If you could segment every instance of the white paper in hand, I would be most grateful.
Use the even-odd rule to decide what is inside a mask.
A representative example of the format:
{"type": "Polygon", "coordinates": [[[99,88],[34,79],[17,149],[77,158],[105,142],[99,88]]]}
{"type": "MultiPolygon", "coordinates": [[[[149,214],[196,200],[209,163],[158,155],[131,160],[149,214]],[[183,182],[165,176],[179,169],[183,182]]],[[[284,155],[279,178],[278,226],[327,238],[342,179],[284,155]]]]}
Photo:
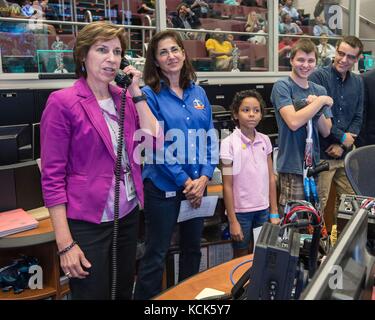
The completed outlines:
{"type": "Polygon", "coordinates": [[[199,208],[195,209],[192,207],[189,200],[185,200],[181,202],[181,205],[179,214],[177,222],[181,222],[186,221],[193,218],[200,217],[208,217],[213,216],[215,212],[216,206],[218,200],[218,196],[208,196],[202,198],[201,206],[199,208]]]}

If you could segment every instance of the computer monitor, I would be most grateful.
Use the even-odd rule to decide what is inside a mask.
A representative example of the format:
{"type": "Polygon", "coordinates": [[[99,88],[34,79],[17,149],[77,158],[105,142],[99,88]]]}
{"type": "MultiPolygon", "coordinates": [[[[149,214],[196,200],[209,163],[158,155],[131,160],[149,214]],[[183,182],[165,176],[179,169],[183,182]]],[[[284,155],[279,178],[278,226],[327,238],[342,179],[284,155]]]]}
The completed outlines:
{"type": "Polygon", "coordinates": [[[7,165],[23,161],[32,159],[31,134],[31,126],[27,124],[19,124],[21,125],[5,126],[0,126],[0,165],[7,165]]]}
{"type": "Polygon", "coordinates": [[[43,206],[43,200],[42,196],[40,172],[36,161],[30,161],[6,166],[0,166],[0,212],[21,208],[25,210],[29,210],[43,206]]]}
{"type": "Polygon", "coordinates": [[[51,93],[57,90],[58,89],[39,89],[34,92],[35,100],[35,111],[33,123],[39,123],[41,120],[42,115],[44,110],[46,106],[46,103],[51,93]]]}
{"type": "Polygon", "coordinates": [[[32,124],[32,148],[33,160],[40,158],[40,123],[36,123],[32,124]]]}
{"type": "Polygon", "coordinates": [[[231,115],[231,111],[217,111],[219,112],[214,112],[212,113],[213,121],[214,128],[218,131],[220,140],[221,139],[223,139],[230,134],[234,130],[235,126],[235,124],[232,119],[231,115]]]}
{"type": "Polygon", "coordinates": [[[372,51],[363,51],[362,56],[358,61],[358,69],[365,72],[373,69],[374,67],[374,61],[375,57],[372,55],[372,51]]]}
{"type": "Polygon", "coordinates": [[[281,239],[280,232],[283,229],[279,226],[266,222],[263,226],[255,248],[253,264],[250,271],[250,280],[247,291],[247,300],[288,300],[293,298],[293,290],[296,279],[297,270],[299,262],[300,244],[300,234],[293,229],[289,230],[287,239],[281,239]]]}
{"type": "Polygon", "coordinates": [[[262,118],[257,127],[257,130],[262,133],[265,134],[269,135],[270,134],[277,134],[278,132],[278,128],[275,115],[273,114],[264,114],[262,118]]]}
{"type": "Polygon", "coordinates": [[[0,126],[13,125],[32,123],[34,118],[34,94],[33,90],[0,90],[0,126]]]}
{"type": "Polygon", "coordinates": [[[203,87],[211,104],[214,105],[222,105],[225,109],[229,110],[231,104],[233,100],[235,94],[240,91],[253,89],[258,91],[262,96],[268,109],[273,107],[270,99],[273,86],[273,83],[258,83],[230,84],[208,84],[202,82],[200,85],[203,87]]]}
{"type": "Polygon", "coordinates": [[[336,245],[318,269],[316,273],[308,285],[303,291],[300,299],[305,300],[356,300],[360,299],[371,300],[372,288],[374,283],[375,267],[375,258],[367,251],[367,233],[368,213],[363,209],[359,209],[353,216],[344,229],[336,245]]]}

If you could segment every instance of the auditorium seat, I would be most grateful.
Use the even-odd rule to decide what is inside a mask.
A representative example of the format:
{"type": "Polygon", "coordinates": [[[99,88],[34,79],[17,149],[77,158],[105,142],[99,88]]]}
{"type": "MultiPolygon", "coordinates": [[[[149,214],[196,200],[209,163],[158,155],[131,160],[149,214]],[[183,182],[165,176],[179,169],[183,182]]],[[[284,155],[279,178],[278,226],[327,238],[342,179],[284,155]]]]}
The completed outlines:
{"type": "Polygon", "coordinates": [[[201,23],[201,28],[203,28],[209,30],[213,30],[217,28],[219,28],[224,31],[237,31],[241,32],[245,30],[245,26],[246,22],[245,21],[231,20],[226,20],[210,18],[202,18],[200,19],[201,23]]]}
{"type": "Polygon", "coordinates": [[[211,5],[213,10],[220,12],[221,17],[229,17],[231,14],[231,8],[229,7],[233,7],[222,3],[221,3],[212,3],[211,5]]]}
{"type": "Polygon", "coordinates": [[[267,45],[259,44],[253,44],[253,46],[255,54],[255,58],[256,70],[255,69],[252,71],[267,71],[268,69],[268,49],[267,45]]]}
{"type": "Polygon", "coordinates": [[[255,67],[255,62],[256,58],[255,55],[254,44],[251,43],[247,41],[237,41],[233,42],[235,43],[239,50],[241,59],[242,66],[244,70],[242,71],[248,71],[253,67],[255,67]]]}
{"type": "Polygon", "coordinates": [[[309,35],[313,35],[313,26],[309,25],[305,26],[307,25],[301,25],[300,27],[304,34],[309,35]]]}
{"type": "Polygon", "coordinates": [[[129,10],[133,13],[131,14],[137,13],[138,8],[140,7],[141,1],[139,0],[134,0],[130,1],[127,1],[125,6],[125,10],[129,10]]]}
{"type": "Polygon", "coordinates": [[[246,18],[249,12],[254,11],[261,15],[265,17],[267,13],[267,9],[256,7],[243,6],[241,5],[237,6],[229,5],[221,3],[212,3],[211,5],[213,10],[218,11],[220,12],[222,17],[229,18],[227,17],[231,18],[235,16],[237,17],[241,17],[242,16],[246,21],[246,18]]]}
{"type": "Polygon", "coordinates": [[[186,53],[190,59],[195,58],[199,58],[208,57],[208,55],[205,46],[205,42],[202,40],[183,40],[184,47],[186,53]]]}
{"type": "Polygon", "coordinates": [[[183,2],[184,1],[178,0],[166,0],[166,5],[167,13],[173,12],[177,12],[176,11],[177,6],[183,2]]]}
{"type": "Polygon", "coordinates": [[[183,40],[183,42],[186,54],[188,58],[189,59],[196,70],[197,71],[209,71],[213,70],[214,65],[214,61],[209,57],[205,46],[205,42],[202,40],[183,40]]]}
{"type": "Polygon", "coordinates": [[[35,39],[35,35],[31,33],[16,33],[0,32],[1,52],[2,56],[31,56],[35,55],[36,45],[35,39]]]}
{"type": "MultiPolygon", "coordinates": [[[[72,50],[74,48],[75,40],[75,36],[71,34],[59,34],[58,36],[60,40],[61,41],[66,45],[68,50],[72,50]]],[[[52,43],[56,41],[56,36],[52,35],[48,35],[48,47],[51,48],[52,43]]]]}

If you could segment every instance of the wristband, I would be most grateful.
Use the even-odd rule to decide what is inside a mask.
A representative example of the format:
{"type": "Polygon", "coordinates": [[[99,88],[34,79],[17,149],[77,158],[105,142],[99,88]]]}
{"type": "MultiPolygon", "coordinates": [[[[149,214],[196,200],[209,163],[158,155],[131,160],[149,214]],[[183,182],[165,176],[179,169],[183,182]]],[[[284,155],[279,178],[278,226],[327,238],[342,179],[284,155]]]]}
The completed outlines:
{"type": "Polygon", "coordinates": [[[269,214],[269,218],[271,219],[275,219],[279,218],[279,214],[277,213],[273,214],[269,214]]]}
{"type": "Polygon", "coordinates": [[[343,144],[346,139],[346,133],[344,133],[341,138],[340,141],[342,144],[343,144]]]}
{"type": "Polygon", "coordinates": [[[70,245],[62,250],[57,252],[57,255],[60,256],[66,253],[72,249],[77,243],[77,241],[73,241],[70,245]]]}
{"type": "Polygon", "coordinates": [[[141,101],[147,101],[147,97],[143,92],[141,95],[133,97],[132,98],[133,103],[135,104],[141,101]]]}

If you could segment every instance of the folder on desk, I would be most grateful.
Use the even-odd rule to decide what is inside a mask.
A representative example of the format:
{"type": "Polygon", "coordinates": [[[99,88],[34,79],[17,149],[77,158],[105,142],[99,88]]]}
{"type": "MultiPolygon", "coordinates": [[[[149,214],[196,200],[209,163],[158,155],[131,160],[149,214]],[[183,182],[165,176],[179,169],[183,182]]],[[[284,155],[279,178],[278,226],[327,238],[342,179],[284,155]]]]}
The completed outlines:
{"type": "Polygon", "coordinates": [[[22,209],[16,209],[14,210],[6,211],[0,213],[0,237],[4,237],[13,234],[35,228],[38,226],[38,221],[29,214],[22,209]]]}

